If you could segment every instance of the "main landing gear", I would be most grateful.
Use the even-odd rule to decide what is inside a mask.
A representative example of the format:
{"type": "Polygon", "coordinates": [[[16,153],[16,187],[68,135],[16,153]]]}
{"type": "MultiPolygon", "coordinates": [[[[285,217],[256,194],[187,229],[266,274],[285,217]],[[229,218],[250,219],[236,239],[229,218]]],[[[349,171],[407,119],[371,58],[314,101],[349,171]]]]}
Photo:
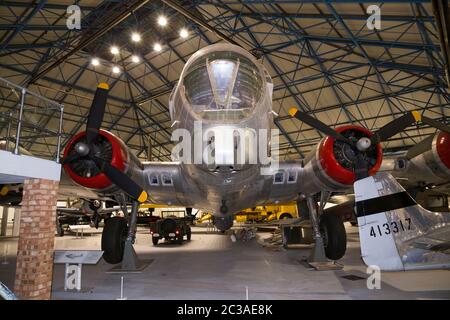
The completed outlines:
{"type": "Polygon", "coordinates": [[[306,196],[306,202],[313,231],[313,236],[315,240],[315,244],[307,262],[314,266],[318,264],[325,264],[329,262],[328,259],[333,260],[337,260],[343,257],[346,251],[347,241],[344,224],[341,218],[334,214],[327,214],[322,212],[329,197],[329,193],[325,192],[321,192],[321,199],[319,208],[317,208],[316,202],[312,196],[306,196]]]}
{"type": "Polygon", "coordinates": [[[128,230],[126,219],[123,217],[113,217],[106,220],[105,223],[102,235],[101,247],[104,252],[103,257],[105,261],[111,264],[116,264],[121,262],[123,258],[126,236],[127,238],[128,230]]]}
{"type": "Polygon", "coordinates": [[[104,252],[103,257],[105,261],[111,264],[116,264],[121,263],[120,268],[113,268],[117,271],[139,271],[144,269],[148,264],[140,261],[137,256],[133,246],[136,236],[136,232],[137,210],[140,202],[134,201],[133,200],[131,213],[124,212],[129,218],[129,224],[127,227],[127,219],[123,217],[113,217],[105,221],[105,226],[103,230],[101,247],[104,252]]]}

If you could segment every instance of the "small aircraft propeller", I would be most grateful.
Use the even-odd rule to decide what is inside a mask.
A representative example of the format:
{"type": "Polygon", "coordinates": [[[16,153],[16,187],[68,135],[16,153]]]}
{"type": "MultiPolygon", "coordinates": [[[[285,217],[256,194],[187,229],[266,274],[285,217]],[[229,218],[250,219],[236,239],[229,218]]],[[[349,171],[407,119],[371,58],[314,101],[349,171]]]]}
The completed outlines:
{"type": "MultiPolygon", "coordinates": [[[[354,170],[358,180],[368,176],[369,165],[365,159],[365,152],[372,146],[384,141],[401,132],[407,127],[420,121],[445,132],[450,132],[450,127],[436,120],[423,116],[417,111],[411,111],[396,119],[390,122],[373,133],[371,138],[363,137],[358,140],[347,138],[319,120],[295,108],[291,108],[288,113],[293,117],[304,122],[319,131],[334,138],[342,141],[350,146],[354,152],[355,156],[354,161],[354,170]]],[[[427,138],[412,148],[408,151],[407,158],[410,159],[426,151],[431,141],[427,138]]]]}
{"type": "Polygon", "coordinates": [[[114,184],[125,192],[131,197],[140,202],[144,202],[147,198],[147,194],[140,186],[124,173],[112,165],[107,161],[98,155],[95,151],[95,142],[99,133],[105,110],[108,94],[109,86],[105,83],[100,83],[98,86],[93,99],[86,126],[86,143],[79,141],[74,147],[74,152],[69,153],[66,158],[62,161],[62,165],[73,163],[82,158],[93,162],[100,172],[104,173],[114,184]]]}

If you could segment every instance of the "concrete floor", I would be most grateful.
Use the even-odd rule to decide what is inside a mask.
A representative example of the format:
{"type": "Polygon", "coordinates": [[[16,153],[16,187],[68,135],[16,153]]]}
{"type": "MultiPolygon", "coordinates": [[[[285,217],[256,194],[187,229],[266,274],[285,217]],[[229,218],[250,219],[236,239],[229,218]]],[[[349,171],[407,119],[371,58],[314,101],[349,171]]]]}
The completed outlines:
{"type": "MultiPolygon", "coordinates": [[[[181,245],[161,243],[157,248],[152,245],[148,229],[139,228],[135,247],[140,259],[155,259],[142,273],[124,274],[124,296],[130,299],[245,299],[247,288],[249,299],[450,299],[450,270],[402,272],[382,272],[381,290],[368,290],[366,283],[366,268],[359,256],[359,244],[357,228],[347,226],[349,241],[347,255],[339,261],[346,266],[341,271],[315,271],[301,263],[301,259],[309,255],[309,249],[294,249],[275,251],[263,247],[255,240],[233,243],[228,235],[206,233],[206,228],[193,228],[192,241],[181,245]],[[349,280],[342,277],[354,274],[365,279],[349,280]]],[[[52,299],[117,299],[120,295],[120,279],[123,274],[105,273],[113,267],[102,260],[96,266],[83,266],[82,292],[63,292],[64,265],[55,265],[54,270],[52,299]]],[[[17,238],[0,239],[0,280],[13,289],[17,238]],[[8,254],[4,257],[4,247],[8,245],[8,254]]],[[[54,249],[100,249],[100,233],[77,240],[72,234],[56,239],[54,249]]]]}

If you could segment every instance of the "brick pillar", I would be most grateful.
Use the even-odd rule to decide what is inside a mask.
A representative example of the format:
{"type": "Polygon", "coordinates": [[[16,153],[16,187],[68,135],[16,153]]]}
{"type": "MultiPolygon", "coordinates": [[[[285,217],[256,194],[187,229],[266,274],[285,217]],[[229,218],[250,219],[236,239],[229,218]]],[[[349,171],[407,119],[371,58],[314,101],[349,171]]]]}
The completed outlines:
{"type": "Polygon", "coordinates": [[[57,199],[58,181],[39,179],[31,179],[24,182],[24,187],[21,214],[15,281],[15,294],[22,299],[50,299],[51,292],[53,265],[53,254],[54,246],[56,205],[57,199]]]}

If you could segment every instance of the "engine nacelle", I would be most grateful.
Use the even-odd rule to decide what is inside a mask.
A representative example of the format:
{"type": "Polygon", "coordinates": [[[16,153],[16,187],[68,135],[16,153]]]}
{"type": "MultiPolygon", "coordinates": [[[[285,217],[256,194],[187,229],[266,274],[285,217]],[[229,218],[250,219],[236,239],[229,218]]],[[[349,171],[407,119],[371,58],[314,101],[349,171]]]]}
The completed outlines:
{"type": "MultiPolygon", "coordinates": [[[[136,169],[140,167],[140,161],[130,152],[128,148],[122,140],[113,134],[104,130],[100,130],[98,135],[92,147],[97,156],[107,160],[113,166],[117,168],[129,176],[132,176],[136,169]]],[[[100,171],[92,160],[81,157],[73,163],[64,164],[64,168],[72,180],[79,185],[99,193],[109,194],[117,191],[118,189],[105,174],[100,171]]],[[[80,132],[69,141],[64,151],[64,159],[71,153],[75,152],[74,147],[79,142],[86,142],[86,132],[80,132]]]]}
{"type": "Polygon", "coordinates": [[[432,142],[430,150],[423,155],[425,162],[432,171],[438,176],[444,179],[450,179],[450,134],[445,132],[440,132],[436,134],[432,142]]]}
{"type": "MultiPolygon", "coordinates": [[[[310,153],[306,158],[304,162],[305,164],[303,181],[306,183],[306,190],[311,190],[311,194],[325,189],[332,191],[341,191],[351,186],[354,182],[356,178],[353,168],[354,164],[354,152],[350,146],[344,142],[337,140],[332,137],[325,137],[310,153]]],[[[379,170],[382,160],[382,149],[380,144],[371,146],[366,152],[365,155],[369,163],[369,174],[373,175],[379,170]]],[[[353,137],[357,139],[373,136],[371,132],[364,128],[352,125],[336,128],[336,131],[349,138],[353,137]]]]}
{"type": "Polygon", "coordinates": [[[411,183],[415,183],[419,185],[436,184],[447,182],[450,180],[450,134],[445,132],[438,132],[430,141],[428,148],[425,152],[409,160],[403,157],[391,159],[385,164],[383,164],[383,170],[392,170],[396,176],[407,179],[411,183]]]}

